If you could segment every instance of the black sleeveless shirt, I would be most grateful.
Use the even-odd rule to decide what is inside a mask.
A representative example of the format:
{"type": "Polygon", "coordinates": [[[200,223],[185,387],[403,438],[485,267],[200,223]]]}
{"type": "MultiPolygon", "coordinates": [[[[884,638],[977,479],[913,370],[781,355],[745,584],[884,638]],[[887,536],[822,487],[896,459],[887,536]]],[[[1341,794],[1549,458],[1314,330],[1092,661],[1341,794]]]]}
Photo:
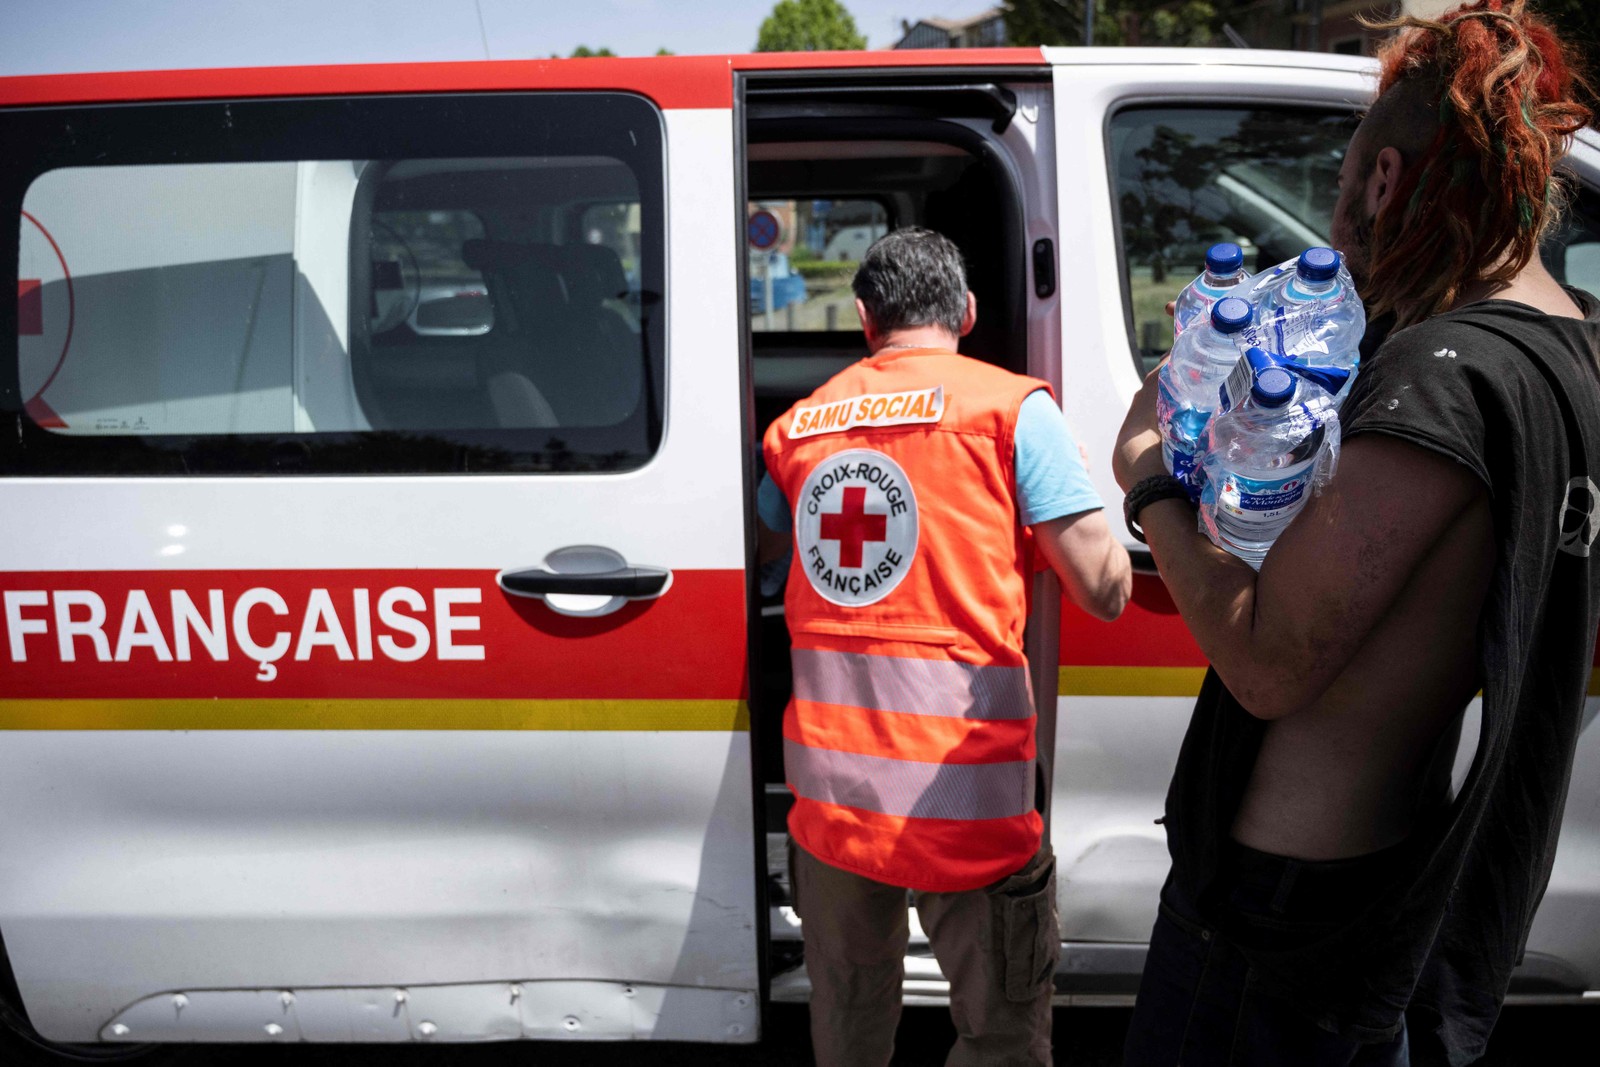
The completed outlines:
{"type": "MultiPolygon", "coordinates": [[[[1333,934],[1289,951],[1244,948],[1257,971],[1327,1028],[1357,1039],[1394,1034],[1408,1005],[1433,1022],[1454,1064],[1481,1056],[1550,874],[1594,657],[1600,612],[1600,569],[1592,565],[1600,526],[1600,300],[1570,289],[1586,318],[1555,318],[1516,302],[1492,300],[1469,305],[1392,334],[1364,364],[1343,412],[1345,438],[1379,432],[1442,454],[1468,466],[1489,488],[1498,556],[1478,627],[1484,706],[1478,748],[1469,775],[1448,809],[1414,831],[1383,884],[1333,934]]],[[[1212,671],[1207,673],[1170,787],[1165,816],[1175,881],[1187,899],[1203,904],[1259,751],[1265,724],[1246,713],[1212,671]]]]}

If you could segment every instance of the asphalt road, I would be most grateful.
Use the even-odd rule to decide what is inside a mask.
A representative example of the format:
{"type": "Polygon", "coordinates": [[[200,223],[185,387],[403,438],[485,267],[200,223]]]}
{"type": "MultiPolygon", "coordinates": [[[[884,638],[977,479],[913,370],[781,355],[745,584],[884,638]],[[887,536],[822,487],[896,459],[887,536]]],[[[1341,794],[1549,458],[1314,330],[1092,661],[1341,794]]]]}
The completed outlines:
{"type": "MultiPolygon", "coordinates": [[[[670,1044],[511,1043],[479,1046],[207,1046],[163,1050],[135,1062],[143,1067],[465,1067],[734,1067],[738,1065],[801,1067],[811,1064],[805,1008],[778,1004],[770,1010],[766,1039],[758,1046],[725,1047],[670,1044]]],[[[1591,1067],[1600,1061],[1600,1005],[1576,1007],[1513,1007],[1505,1012],[1483,1067],[1591,1067]]],[[[1056,1063],[1076,1067],[1116,1067],[1130,1012],[1125,1009],[1075,1008],[1057,1010],[1055,1021],[1056,1063]]],[[[955,1034],[943,1009],[907,1008],[900,1029],[895,1064],[899,1067],[939,1067],[955,1034]]],[[[65,1062],[22,1045],[11,1034],[0,1034],[0,1064],[4,1067],[56,1067],[65,1062]]]]}

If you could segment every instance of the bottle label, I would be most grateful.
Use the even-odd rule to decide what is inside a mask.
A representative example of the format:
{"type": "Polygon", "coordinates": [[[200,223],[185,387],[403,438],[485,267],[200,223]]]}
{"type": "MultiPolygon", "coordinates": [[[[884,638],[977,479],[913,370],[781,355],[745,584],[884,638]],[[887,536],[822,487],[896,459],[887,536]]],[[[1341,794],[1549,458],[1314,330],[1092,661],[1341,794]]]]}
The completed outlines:
{"type": "Polygon", "coordinates": [[[1196,460],[1196,456],[1190,452],[1177,450],[1164,443],[1163,450],[1169,469],[1177,480],[1182,483],[1189,494],[1192,501],[1198,501],[1201,489],[1199,480],[1203,470],[1196,460]]]}
{"type": "Polygon", "coordinates": [[[1237,363],[1226,379],[1219,393],[1219,413],[1227,412],[1242,402],[1249,393],[1254,379],[1253,369],[1246,356],[1241,355],[1237,363]]]}
{"type": "Polygon", "coordinates": [[[1289,476],[1279,479],[1249,479],[1230,472],[1225,475],[1218,496],[1218,505],[1223,511],[1241,522],[1266,524],[1286,519],[1294,514],[1302,504],[1311,473],[1309,467],[1303,467],[1289,476]]]}

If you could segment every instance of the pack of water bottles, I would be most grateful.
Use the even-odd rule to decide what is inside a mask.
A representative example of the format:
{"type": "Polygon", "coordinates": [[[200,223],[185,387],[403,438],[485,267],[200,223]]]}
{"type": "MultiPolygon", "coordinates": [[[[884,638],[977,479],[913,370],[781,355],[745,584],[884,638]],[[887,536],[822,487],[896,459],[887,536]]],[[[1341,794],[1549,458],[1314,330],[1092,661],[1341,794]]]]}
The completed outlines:
{"type": "Polygon", "coordinates": [[[1366,315],[1339,253],[1329,248],[1311,248],[1297,258],[1252,276],[1245,271],[1240,246],[1224,242],[1208,250],[1205,271],[1177,297],[1174,320],[1175,345],[1158,378],[1158,415],[1165,463],[1199,504],[1201,525],[1213,542],[1257,568],[1277,537],[1304,505],[1308,493],[1331,479],[1336,468],[1339,443],[1338,409],[1358,370],[1366,315]]]}

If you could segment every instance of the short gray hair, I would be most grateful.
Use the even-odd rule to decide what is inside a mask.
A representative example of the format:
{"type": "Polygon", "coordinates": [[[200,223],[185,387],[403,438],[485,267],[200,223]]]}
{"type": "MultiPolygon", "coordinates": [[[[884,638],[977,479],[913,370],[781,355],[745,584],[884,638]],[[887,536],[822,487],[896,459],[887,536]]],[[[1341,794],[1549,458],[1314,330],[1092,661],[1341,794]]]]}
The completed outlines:
{"type": "Polygon", "coordinates": [[[929,229],[911,227],[892,231],[874,242],[865,255],[851,285],[856,297],[861,300],[880,333],[910,327],[937,325],[959,335],[966,310],[967,280],[961,252],[951,240],[929,229]]]}

